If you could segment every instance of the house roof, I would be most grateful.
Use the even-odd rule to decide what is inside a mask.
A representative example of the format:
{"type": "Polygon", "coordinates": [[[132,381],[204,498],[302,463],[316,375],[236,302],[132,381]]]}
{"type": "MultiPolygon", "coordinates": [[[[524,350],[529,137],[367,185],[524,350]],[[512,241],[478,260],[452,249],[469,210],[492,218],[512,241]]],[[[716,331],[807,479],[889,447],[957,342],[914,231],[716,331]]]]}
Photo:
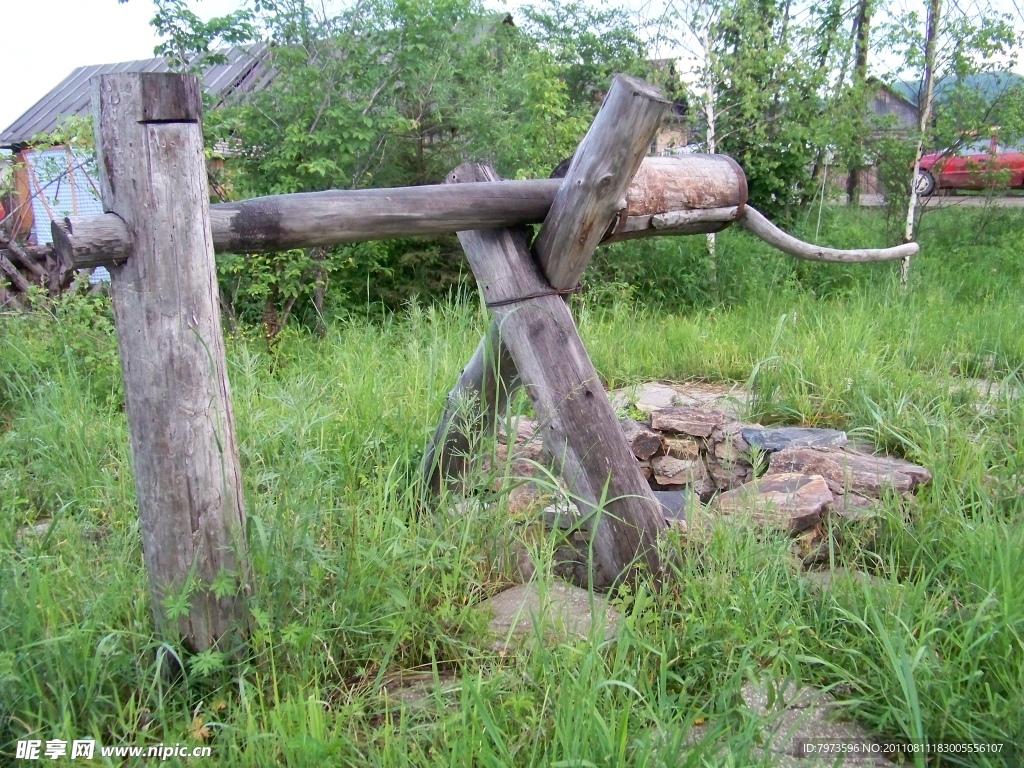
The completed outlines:
{"type": "MultiPolygon", "coordinates": [[[[90,107],[90,79],[96,75],[123,72],[169,72],[168,63],[163,57],[126,62],[79,67],[0,134],[0,148],[28,144],[37,134],[54,131],[63,120],[73,115],[86,115],[90,107]]],[[[267,58],[269,45],[263,43],[247,46],[238,46],[222,52],[227,62],[210,65],[203,71],[204,92],[217,97],[221,103],[235,93],[259,90],[267,84],[272,76],[267,58]]]]}

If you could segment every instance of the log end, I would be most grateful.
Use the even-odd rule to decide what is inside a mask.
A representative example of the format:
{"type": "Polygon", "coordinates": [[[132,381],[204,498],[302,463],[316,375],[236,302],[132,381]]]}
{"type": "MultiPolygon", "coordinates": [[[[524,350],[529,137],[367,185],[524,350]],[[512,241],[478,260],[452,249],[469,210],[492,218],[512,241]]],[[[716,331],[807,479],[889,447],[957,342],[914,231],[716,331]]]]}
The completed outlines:
{"type": "Polygon", "coordinates": [[[622,73],[614,75],[613,86],[617,85],[628,90],[634,95],[650,100],[666,104],[671,103],[663,95],[658,87],[640,78],[622,73]]]}
{"type": "Polygon", "coordinates": [[[61,265],[62,270],[117,266],[127,260],[131,252],[132,242],[125,221],[112,212],[98,216],[68,217],[50,222],[54,251],[61,265]]]}

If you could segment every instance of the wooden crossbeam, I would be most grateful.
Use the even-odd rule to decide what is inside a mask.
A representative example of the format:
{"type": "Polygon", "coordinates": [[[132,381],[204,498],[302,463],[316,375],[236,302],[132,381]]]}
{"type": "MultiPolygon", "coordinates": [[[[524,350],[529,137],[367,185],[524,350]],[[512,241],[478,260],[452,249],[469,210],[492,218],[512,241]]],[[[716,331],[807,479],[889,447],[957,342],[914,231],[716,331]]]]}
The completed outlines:
{"type": "MultiPolygon", "coordinates": [[[[210,222],[215,252],[249,253],[327,246],[371,240],[451,233],[455,231],[543,223],[561,186],[560,178],[479,183],[472,186],[444,185],[286,194],[210,205],[210,222]]],[[[728,156],[691,155],[678,158],[646,158],[626,193],[626,205],[614,228],[603,234],[605,242],[669,234],[691,234],[721,230],[735,220],[747,198],[744,172],[728,156]],[[689,221],[672,232],[661,229],[652,217],[685,209],[689,221]]],[[[55,247],[69,264],[79,269],[120,263],[128,258],[131,242],[123,221],[114,212],[97,216],[73,216],[51,223],[55,247]]]]}

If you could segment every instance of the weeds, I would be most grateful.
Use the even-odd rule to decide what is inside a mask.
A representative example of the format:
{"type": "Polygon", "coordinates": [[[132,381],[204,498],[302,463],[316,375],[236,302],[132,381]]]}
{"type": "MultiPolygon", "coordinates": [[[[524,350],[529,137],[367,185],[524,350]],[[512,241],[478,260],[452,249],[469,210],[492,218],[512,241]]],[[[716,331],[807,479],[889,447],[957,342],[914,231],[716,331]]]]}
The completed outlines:
{"type": "MultiPolygon", "coordinates": [[[[609,386],[654,378],[751,381],[758,419],[834,426],[931,467],[936,478],[909,510],[892,504],[878,521],[843,523],[833,561],[872,577],[839,581],[824,594],[811,590],[794,565],[787,539],[721,526],[707,539],[672,538],[677,574],[658,592],[643,584],[613,596],[624,620],[619,636],[502,655],[491,650],[474,604],[512,582],[509,545],[523,536],[523,521],[509,516],[507,493],[493,494],[491,504],[460,504],[448,496],[426,515],[416,468],[449,389],[484,328],[475,302],[412,306],[405,314],[337,318],[323,338],[290,326],[270,353],[257,333],[229,339],[230,371],[246,487],[254,586],[251,656],[238,664],[212,653],[186,660],[182,680],[168,684],[162,670],[182,653],[153,634],[138,532],[116,353],[107,307],[77,304],[2,321],[0,488],[0,759],[10,758],[17,738],[97,738],[102,744],[176,742],[213,745],[216,762],[227,765],[744,765],[759,762],[759,717],[740,705],[739,691],[748,679],[795,680],[830,688],[874,732],[902,740],[981,742],[1024,740],[1024,526],[1024,401],[1006,394],[1021,383],[1024,356],[1019,217],[988,220],[976,242],[966,212],[926,218],[909,295],[893,286],[891,267],[836,268],[785,262],[738,233],[722,239],[719,283],[727,305],[691,311],[703,301],[678,277],[664,282],[659,306],[651,303],[651,281],[639,280],[638,301],[612,293],[577,307],[582,335],[609,386]],[[454,682],[416,705],[396,706],[377,694],[383,683],[405,670],[454,682]],[[1004,395],[988,399],[962,384],[968,376],[999,381],[1004,395]]],[[[882,234],[881,220],[858,212],[828,212],[824,228],[836,244],[864,243],[864,232],[882,234]]],[[[632,250],[620,256],[620,273],[631,270],[632,250]]]]}

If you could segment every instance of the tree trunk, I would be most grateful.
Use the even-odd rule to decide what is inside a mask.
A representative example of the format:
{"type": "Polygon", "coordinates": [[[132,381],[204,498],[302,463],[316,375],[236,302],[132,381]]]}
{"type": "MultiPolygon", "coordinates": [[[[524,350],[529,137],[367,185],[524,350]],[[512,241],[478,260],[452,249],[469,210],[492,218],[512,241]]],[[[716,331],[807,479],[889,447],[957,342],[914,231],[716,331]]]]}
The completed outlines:
{"type": "MultiPolygon", "coordinates": [[[[934,88],[934,67],[939,26],[942,12],[942,0],[929,0],[925,46],[924,97],[919,109],[918,141],[911,181],[910,197],[903,242],[908,243],[914,240],[918,203],[918,178],[925,140],[931,119],[934,88]]],[[[903,286],[907,285],[909,277],[910,257],[902,259],[900,275],[900,281],[903,286]]]]}
{"type": "MultiPolygon", "coordinates": [[[[853,87],[858,101],[858,113],[855,119],[860,123],[863,119],[867,106],[863,91],[866,82],[872,8],[872,0],[859,0],[856,20],[854,29],[856,53],[853,80],[853,87]]],[[[854,206],[859,204],[860,186],[863,148],[862,141],[857,140],[854,147],[855,155],[850,165],[847,186],[848,205],[854,206]]]]}
{"type": "MultiPolygon", "coordinates": [[[[710,43],[710,24],[705,27],[705,34],[703,44],[705,55],[704,70],[704,109],[706,120],[706,136],[707,152],[712,155],[717,153],[715,76],[714,69],[714,54],[710,43]]],[[[708,255],[708,269],[712,300],[716,303],[719,295],[718,288],[717,257],[716,248],[716,233],[711,232],[706,235],[706,240],[708,255]]]]}

